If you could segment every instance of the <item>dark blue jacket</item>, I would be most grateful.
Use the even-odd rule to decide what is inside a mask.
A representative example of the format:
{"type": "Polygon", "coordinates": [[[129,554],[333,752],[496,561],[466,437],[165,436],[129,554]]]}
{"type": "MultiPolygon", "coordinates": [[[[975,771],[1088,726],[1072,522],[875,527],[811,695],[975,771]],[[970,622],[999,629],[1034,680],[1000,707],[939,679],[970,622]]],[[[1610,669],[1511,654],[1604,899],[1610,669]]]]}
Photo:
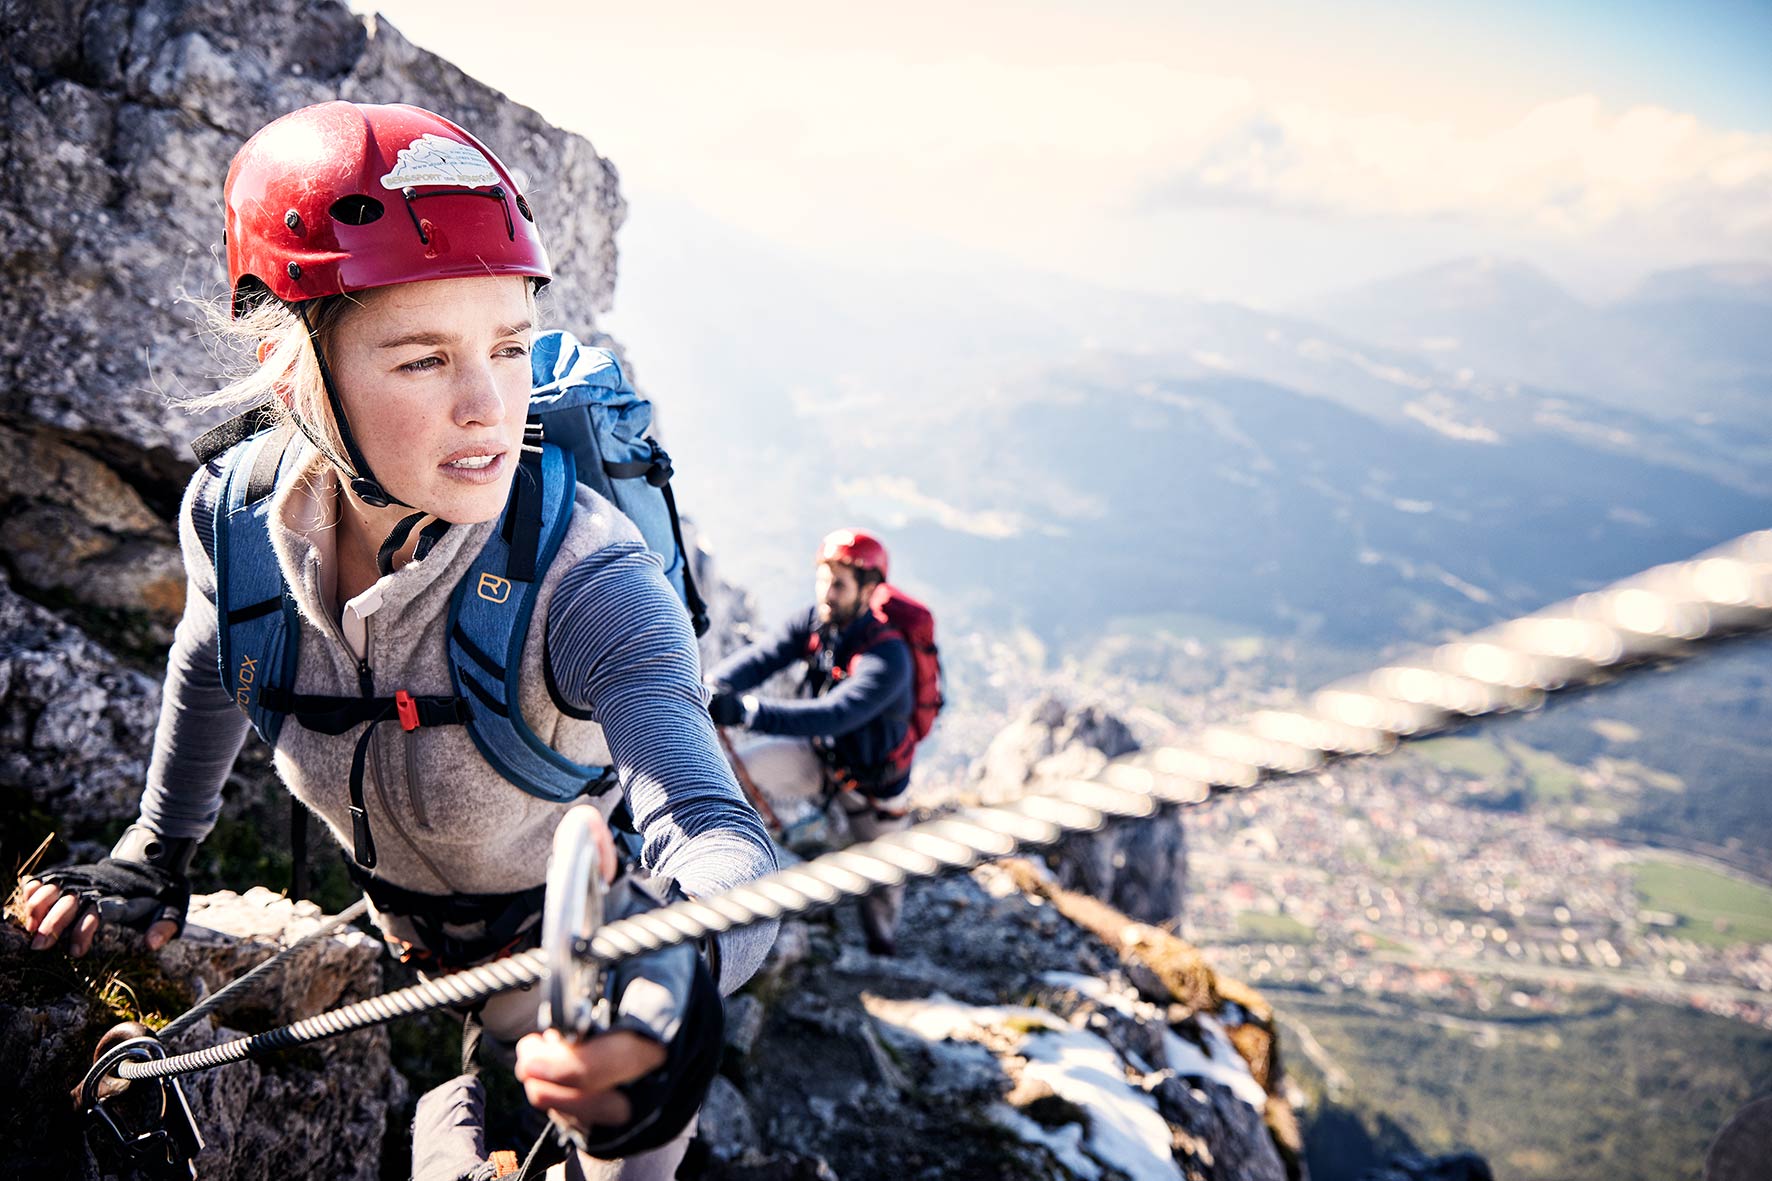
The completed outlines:
{"type": "Polygon", "coordinates": [[[758,733],[812,738],[826,761],[857,779],[869,796],[884,798],[900,794],[908,783],[908,774],[877,784],[891,752],[905,736],[913,710],[913,664],[908,645],[895,635],[879,640],[877,633],[887,626],[871,614],[864,614],[840,631],[818,627],[816,607],[790,620],[772,636],[728,656],[709,675],[719,688],[741,694],[799,661],[808,665],[804,700],[762,700],[749,728],[758,733]],[[819,634],[819,650],[809,660],[808,651],[813,634],[819,634]],[[850,669],[846,675],[833,679],[832,670],[850,669]]]}

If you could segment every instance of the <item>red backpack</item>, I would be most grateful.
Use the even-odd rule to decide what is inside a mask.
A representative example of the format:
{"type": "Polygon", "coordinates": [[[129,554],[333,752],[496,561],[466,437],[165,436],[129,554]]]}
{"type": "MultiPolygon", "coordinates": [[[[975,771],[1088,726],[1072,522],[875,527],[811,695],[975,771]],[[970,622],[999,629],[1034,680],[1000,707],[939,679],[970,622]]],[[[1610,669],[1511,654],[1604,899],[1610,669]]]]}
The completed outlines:
{"type": "MultiPolygon", "coordinates": [[[[913,667],[912,695],[913,709],[905,735],[888,756],[889,774],[897,778],[908,772],[916,746],[928,735],[943,705],[942,677],[933,616],[927,606],[887,582],[876,590],[871,606],[872,615],[884,624],[850,658],[851,663],[887,639],[901,638],[911,652],[913,667]]],[[[809,643],[808,656],[815,654],[820,644],[818,633],[814,632],[809,643]]],[[[847,676],[849,669],[839,668],[832,671],[833,680],[847,676]]]]}

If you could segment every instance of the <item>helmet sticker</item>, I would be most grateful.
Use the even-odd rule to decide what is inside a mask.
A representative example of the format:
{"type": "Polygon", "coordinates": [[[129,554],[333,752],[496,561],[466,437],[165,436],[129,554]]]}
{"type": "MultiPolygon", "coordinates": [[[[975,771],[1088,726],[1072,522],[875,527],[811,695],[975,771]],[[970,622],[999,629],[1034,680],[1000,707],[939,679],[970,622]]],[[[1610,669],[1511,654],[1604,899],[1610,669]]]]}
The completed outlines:
{"type": "Polygon", "coordinates": [[[380,179],[385,188],[397,191],[407,187],[449,184],[470,187],[498,185],[500,178],[490,161],[474,146],[427,132],[399,152],[395,168],[380,179]]]}

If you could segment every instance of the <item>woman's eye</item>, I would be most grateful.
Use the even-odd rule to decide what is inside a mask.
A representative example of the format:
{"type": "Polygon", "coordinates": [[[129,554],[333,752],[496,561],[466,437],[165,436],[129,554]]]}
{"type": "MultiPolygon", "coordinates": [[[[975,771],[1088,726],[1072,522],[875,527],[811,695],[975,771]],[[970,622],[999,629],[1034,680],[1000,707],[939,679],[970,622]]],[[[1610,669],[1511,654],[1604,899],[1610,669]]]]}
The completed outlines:
{"type": "Polygon", "coordinates": [[[529,351],[528,346],[521,344],[512,344],[501,347],[496,354],[501,357],[510,358],[523,357],[528,355],[529,351]]]}
{"type": "Polygon", "coordinates": [[[420,372],[431,369],[442,364],[441,358],[429,356],[399,366],[400,370],[404,372],[420,372]]]}

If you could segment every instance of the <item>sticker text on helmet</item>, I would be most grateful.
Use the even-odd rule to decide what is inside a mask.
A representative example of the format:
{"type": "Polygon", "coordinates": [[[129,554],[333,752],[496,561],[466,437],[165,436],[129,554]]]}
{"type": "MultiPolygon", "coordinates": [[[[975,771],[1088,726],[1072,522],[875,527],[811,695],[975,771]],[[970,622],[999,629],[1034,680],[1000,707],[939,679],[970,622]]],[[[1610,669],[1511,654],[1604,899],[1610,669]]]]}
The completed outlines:
{"type": "Polygon", "coordinates": [[[481,187],[500,184],[500,178],[485,155],[471,145],[433,134],[427,133],[399,151],[396,166],[380,180],[385,188],[397,191],[407,187],[434,185],[454,185],[464,187],[481,187]]]}

